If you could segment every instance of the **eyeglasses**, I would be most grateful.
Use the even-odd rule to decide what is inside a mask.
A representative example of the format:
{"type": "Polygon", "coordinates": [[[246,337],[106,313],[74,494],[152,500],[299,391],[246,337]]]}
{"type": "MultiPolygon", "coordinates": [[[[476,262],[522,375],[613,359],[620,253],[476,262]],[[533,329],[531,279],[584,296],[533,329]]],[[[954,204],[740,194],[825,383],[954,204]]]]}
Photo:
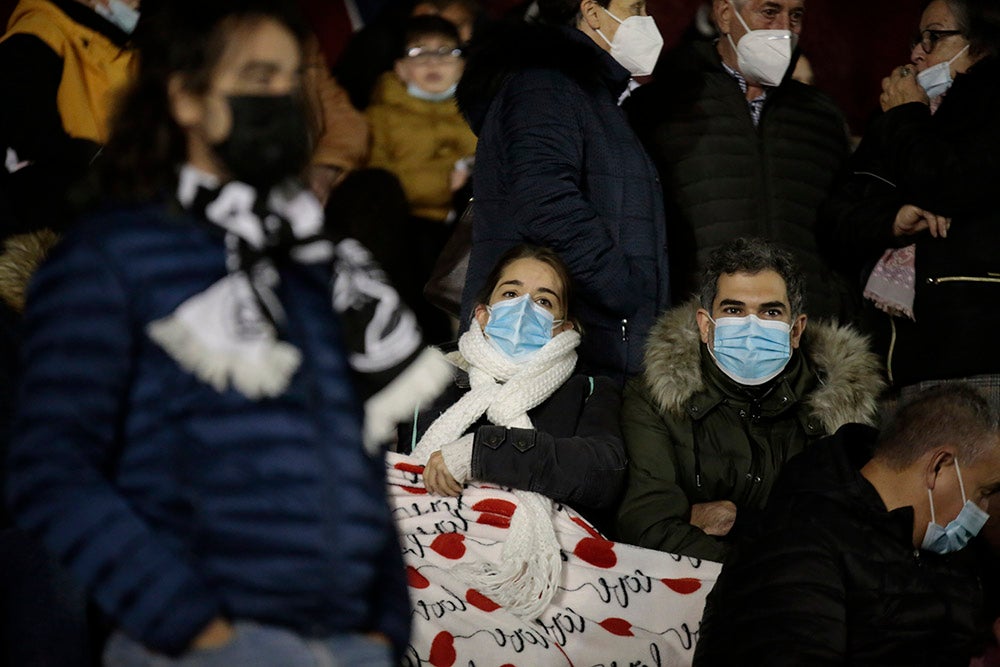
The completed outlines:
{"type": "Polygon", "coordinates": [[[954,35],[959,35],[963,33],[958,30],[939,30],[925,29],[917,34],[913,40],[912,46],[920,45],[925,54],[929,54],[933,51],[937,44],[942,38],[954,35]]]}
{"type": "Polygon", "coordinates": [[[427,62],[435,60],[453,60],[462,56],[462,50],[458,48],[444,47],[437,48],[413,47],[405,51],[405,57],[413,60],[417,62],[427,62]]]}

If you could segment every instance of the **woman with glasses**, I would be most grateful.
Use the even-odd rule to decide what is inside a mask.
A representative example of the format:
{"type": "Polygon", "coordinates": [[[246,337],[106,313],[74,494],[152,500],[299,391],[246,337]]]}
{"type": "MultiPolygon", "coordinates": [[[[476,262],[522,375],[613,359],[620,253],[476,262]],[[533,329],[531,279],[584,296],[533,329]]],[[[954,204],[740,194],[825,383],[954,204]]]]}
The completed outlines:
{"type": "Polygon", "coordinates": [[[1000,4],[992,0],[933,0],[924,9],[908,64],[896,68],[884,81],[880,102],[884,112],[872,122],[852,161],[851,172],[827,209],[827,223],[821,230],[829,247],[862,273],[865,294],[893,386],[905,396],[923,383],[970,378],[1000,404],[1000,348],[997,344],[1000,311],[990,305],[1000,299],[1000,207],[996,201],[1000,176],[1000,4]]]}

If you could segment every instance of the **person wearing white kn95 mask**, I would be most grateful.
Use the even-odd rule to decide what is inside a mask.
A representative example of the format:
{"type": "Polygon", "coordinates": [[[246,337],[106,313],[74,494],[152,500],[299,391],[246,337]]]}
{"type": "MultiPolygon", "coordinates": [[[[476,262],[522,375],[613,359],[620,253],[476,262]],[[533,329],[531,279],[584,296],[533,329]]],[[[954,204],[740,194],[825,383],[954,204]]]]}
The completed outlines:
{"type": "Polygon", "coordinates": [[[659,168],[667,211],[672,298],[679,303],[695,290],[697,277],[707,257],[723,244],[741,236],[765,238],[783,245],[804,269],[811,316],[849,320],[856,300],[849,285],[852,278],[839,276],[822,254],[815,235],[817,216],[849,154],[846,121],[834,102],[821,91],[793,79],[799,36],[805,24],[808,0],[713,0],[711,16],[720,36],[715,42],[693,39],[662,55],[652,82],[637,89],[625,105],[634,127],[659,168]]]}

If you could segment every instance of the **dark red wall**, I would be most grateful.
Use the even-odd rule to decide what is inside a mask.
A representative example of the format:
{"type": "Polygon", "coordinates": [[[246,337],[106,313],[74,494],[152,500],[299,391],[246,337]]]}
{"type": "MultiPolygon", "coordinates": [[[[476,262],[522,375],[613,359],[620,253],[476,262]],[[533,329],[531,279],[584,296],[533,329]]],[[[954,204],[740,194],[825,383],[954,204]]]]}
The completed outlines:
{"type": "MultiPolygon", "coordinates": [[[[807,0],[806,22],[802,35],[802,48],[813,64],[818,86],[833,96],[845,113],[855,133],[861,133],[867,119],[877,108],[881,80],[890,70],[908,59],[910,38],[917,26],[922,0],[807,0]]],[[[668,47],[674,45],[690,24],[701,0],[648,0],[650,13],[655,17],[668,47]]],[[[0,0],[0,23],[4,24],[17,0],[0,0]]],[[[484,4],[494,11],[516,4],[518,0],[484,0],[484,4]]]]}

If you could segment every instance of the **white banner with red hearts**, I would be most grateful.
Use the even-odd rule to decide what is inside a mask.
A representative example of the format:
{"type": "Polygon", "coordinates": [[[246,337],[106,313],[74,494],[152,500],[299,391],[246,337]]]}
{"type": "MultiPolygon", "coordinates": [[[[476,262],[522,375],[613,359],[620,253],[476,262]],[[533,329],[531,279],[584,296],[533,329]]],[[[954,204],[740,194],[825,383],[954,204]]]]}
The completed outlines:
{"type": "Polygon", "coordinates": [[[422,466],[410,457],[389,452],[386,459],[390,502],[402,543],[412,603],[413,634],[403,662],[408,667],[567,667],[682,667],[690,665],[705,600],[719,573],[721,565],[608,541],[569,507],[556,504],[551,518],[564,555],[560,588],[546,612],[536,621],[524,621],[508,613],[482,593],[465,585],[449,572],[457,563],[498,562],[510,519],[518,504],[515,496],[503,488],[471,482],[458,499],[429,495],[423,485],[422,466]]]}

